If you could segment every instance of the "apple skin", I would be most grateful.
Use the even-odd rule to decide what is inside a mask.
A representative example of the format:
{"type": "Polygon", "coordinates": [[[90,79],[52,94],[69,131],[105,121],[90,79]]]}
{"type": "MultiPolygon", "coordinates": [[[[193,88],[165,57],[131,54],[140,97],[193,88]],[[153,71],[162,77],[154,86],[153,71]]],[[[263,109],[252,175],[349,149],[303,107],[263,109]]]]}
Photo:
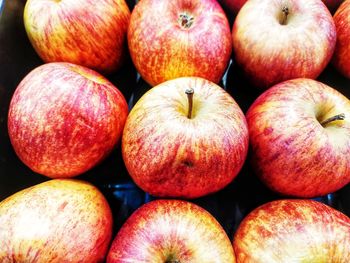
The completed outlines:
{"type": "Polygon", "coordinates": [[[350,262],[350,219],[345,215],[337,210],[319,202],[311,200],[287,200],[273,201],[265,204],[255,209],[245,217],[239,226],[234,236],[233,245],[237,262],[250,262],[263,263],[267,262],[271,263],[278,262],[350,262]]]}
{"type": "Polygon", "coordinates": [[[303,1],[303,0],[288,1],[252,0],[244,5],[235,19],[232,31],[234,56],[237,62],[253,85],[261,89],[266,89],[273,85],[285,80],[302,77],[316,79],[328,64],[332,56],[335,47],[336,39],[336,31],[332,16],[324,4],[318,0],[303,1]],[[285,24],[282,23],[283,11],[284,6],[288,8],[289,15],[287,17],[285,24]]]}
{"type": "Polygon", "coordinates": [[[204,263],[208,262],[220,262],[231,263],[235,262],[235,258],[230,240],[221,226],[211,214],[204,209],[190,202],[179,200],[156,200],[142,206],[131,215],[121,228],[114,240],[109,251],[107,258],[107,263],[128,262],[200,262],[204,263]]]}
{"type": "Polygon", "coordinates": [[[28,263],[53,262],[102,262],[106,256],[112,236],[112,225],[113,221],[111,210],[106,200],[97,188],[87,182],[69,179],[54,179],[22,190],[7,198],[0,203],[0,262],[24,262],[28,263]]]}
{"type": "Polygon", "coordinates": [[[119,69],[122,64],[127,51],[126,42],[126,34],[130,17],[130,10],[124,0],[97,0],[93,1],[77,0],[55,0],[50,1],[34,0],[27,0],[24,11],[24,23],[27,34],[31,43],[36,51],[43,61],[48,62],[68,62],[88,67],[105,74],[111,73],[119,69]]]}
{"type": "Polygon", "coordinates": [[[90,169],[105,158],[120,140],[128,112],[128,106],[122,93],[111,83],[101,75],[94,71],[87,68],[69,63],[57,62],[42,65],[31,71],[19,84],[11,100],[8,117],[8,130],[10,139],[14,149],[20,159],[33,171],[52,178],[64,178],[76,176],[90,169]]]}
{"type": "Polygon", "coordinates": [[[192,1],[182,0],[175,1],[153,0],[141,0],[134,8],[131,15],[130,24],[128,31],[128,42],[130,54],[133,62],[143,79],[152,86],[159,84],[167,80],[185,76],[196,76],[205,78],[216,83],[220,81],[228,65],[232,49],[232,43],[229,23],[225,14],[221,7],[216,0],[196,0],[192,1]],[[193,18],[193,23],[187,27],[182,25],[180,16],[185,14],[193,18]]]}
{"type": "Polygon", "coordinates": [[[334,19],[337,31],[337,41],[335,51],[333,57],[332,62],[336,69],[340,72],[346,77],[350,79],[350,1],[347,0],[339,7],[334,16],[334,19]]]}
{"type": "Polygon", "coordinates": [[[245,117],[238,105],[230,95],[219,86],[207,80],[197,77],[182,77],[162,83],[153,88],[143,95],[130,112],[126,122],[122,138],[122,156],[127,169],[135,183],[146,192],[154,196],[169,197],[194,198],[206,195],[222,189],[233,180],[240,170],[245,161],[248,149],[248,132],[245,117]],[[186,88],[194,89],[192,118],[187,118],[188,106],[188,99],[185,93],[186,88]]]}
{"type": "Polygon", "coordinates": [[[251,153],[250,157],[253,169],[265,184],[273,190],[284,195],[309,198],[326,195],[341,188],[350,182],[350,133],[350,101],[336,90],[320,82],[309,79],[296,79],[283,82],[272,87],[259,96],[248,109],[246,115],[249,131],[251,153]],[[331,122],[325,125],[320,124],[327,119],[341,113],[345,113],[345,119],[331,122]]]}

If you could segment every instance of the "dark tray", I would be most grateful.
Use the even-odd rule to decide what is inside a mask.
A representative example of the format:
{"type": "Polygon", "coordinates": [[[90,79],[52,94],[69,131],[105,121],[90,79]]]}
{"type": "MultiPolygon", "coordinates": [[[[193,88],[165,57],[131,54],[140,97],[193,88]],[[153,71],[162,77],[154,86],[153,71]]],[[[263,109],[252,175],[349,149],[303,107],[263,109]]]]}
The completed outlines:
{"type": "MultiPolygon", "coordinates": [[[[12,147],[7,133],[7,117],[10,100],[17,86],[24,76],[37,66],[43,64],[30,44],[25,32],[23,22],[23,9],[25,0],[7,0],[2,11],[0,19],[0,151],[0,201],[14,193],[22,189],[47,180],[44,176],[34,173],[19,160],[12,147]]],[[[255,176],[247,161],[238,176],[231,184],[221,191],[211,195],[191,200],[206,209],[217,218],[228,234],[231,239],[236,228],[244,216],[253,209],[262,204],[272,200],[285,198],[267,189],[255,176]]],[[[115,222],[115,232],[119,229],[121,225],[134,210],[144,203],[155,199],[141,190],[133,183],[124,166],[119,147],[117,147],[108,158],[103,161],[99,166],[76,178],[90,181],[100,189],[108,200],[113,211],[115,222]]],[[[249,85],[239,68],[232,62],[229,67],[227,72],[220,84],[225,89],[232,95],[245,112],[260,92],[249,85]]],[[[129,103],[130,107],[151,87],[142,80],[138,78],[137,73],[129,58],[120,71],[107,77],[112,82],[121,90],[129,103]]],[[[337,89],[350,99],[350,81],[339,74],[332,66],[328,66],[318,79],[323,82],[337,89]]],[[[350,185],[334,193],[316,199],[332,206],[350,216],[350,185]]],[[[136,1],[127,1],[131,10],[136,1]]],[[[229,15],[232,24],[233,17],[229,15]]]]}

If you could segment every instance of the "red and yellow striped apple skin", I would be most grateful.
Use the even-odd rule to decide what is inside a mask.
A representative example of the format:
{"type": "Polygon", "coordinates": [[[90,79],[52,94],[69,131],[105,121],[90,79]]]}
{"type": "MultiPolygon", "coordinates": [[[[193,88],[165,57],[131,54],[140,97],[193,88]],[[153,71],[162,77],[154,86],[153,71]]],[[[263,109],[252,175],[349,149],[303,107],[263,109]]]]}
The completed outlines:
{"type": "Polygon", "coordinates": [[[350,1],[348,0],[341,5],[337,11],[334,16],[334,20],[337,32],[337,41],[335,50],[332,61],[334,65],[337,69],[340,72],[346,77],[350,79],[350,1]]]}
{"type": "Polygon", "coordinates": [[[122,153],[127,170],[137,185],[150,194],[160,196],[194,198],[218,191],[223,188],[235,178],[245,161],[248,148],[248,133],[245,117],[238,105],[230,95],[219,86],[207,80],[196,77],[184,77],[165,82],[148,91],[135,105],[128,116],[122,138],[122,153]],[[192,119],[187,118],[188,102],[185,92],[187,88],[194,88],[192,119]]]}
{"type": "Polygon", "coordinates": [[[251,163],[256,173],[268,187],[279,193],[286,195],[310,198],[327,194],[338,190],[350,182],[350,129],[350,101],[336,90],[318,81],[307,79],[296,79],[283,82],[272,87],[259,96],[249,109],[246,115],[248,125],[251,150],[251,163]],[[345,119],[341,121],[335,121],[323,127],[320,123],[331,117],[341,113],[345,113],[345,119]]]}
{"type": "Polygon", "coordinates": [[[142,206],[131,215],[119,231],[112,244],[107,257],[107,263],[128,262],[152,262],[156,263],[171,262],[187,262],[234,263],[235,261],[232,245],[224,230],[212,215],[202,208],[196,205],[186,201],[174,200],[156,200],[142,206]]]}
{"type": "Polygon", "coordinates": [[[126,44],[126,34],[130,17],[130,11],[125,0],[63,0],[59,1],[47,0],[27,0],[24,11],[24,23],[27,34],[31,43],[38,54],[45,62],[69,62],[85,66],[106,74],[111,73],[119,69],[122,64],[127,51],[126,44]]]}
{"type": "Polygon", "coordinates": [[[287,200],[272,201],[257,208],[245,217],[239,226],[234,236],[233,245],[237,262],[275,263],[280,262],[338,262],[345,263],[350,261],[350,220],[347,216],[336,210],[324,204],[310,200],[287,200]]]}
{"type": "Polygon", "coordinates": [[[153,86],[174,78],[186,76],[196,76],[205,78],[216,83],[220,81],[228,65],[232,49],[232,44],[229,24],[224,12],[217,2],[213,0],[197,0],[193,1],[183,0],[175,1],[153,0],[142,0],[135,7],[131,15],[130,24],[128,31],[128,43],[131,57],[138,71],[141,75],[143,79],[153,86]],[[186,13],[193,17],[193,24],[188,28],[181,27],[179,20],[179,15],[186,13]]]}
{"type": "Polygon", "coordinates": [[[305,1],[253,0],[246,3],[241,9],[234,22],[232,33],[234,56],[236,60],[254,86],[262,89],[266,89],[282,81],[295,78],[309,78],[314,79],[318,77],[328,64],[334,51],[336,40],[336,31],[332,16],[327,8],[321,1],[315,0],[305,1]],[[289,9],[289,14],[285,25],[281,25],[282,10],[285,6],[289,9]]]}
{"type": "Polygon", "coordinates": [[[72,177],[80,174],[88,170],[104,159],[117,144],[121,136],[128,112],[128,106],[122,93],[106,79],[95,71],[71,63],[56,62],[42,65],[31,72],[19,84],[11,100],[8,118],[8,131],[12,145],[18,156],[29,168],[38,173],[54,178],[72,177]]]}
{"type": "Polygon", "coordinates": [[[103,262],[108,250],[112,236],[112,226],[113,222],[111,210],[106,200],[96,187],[86,182],[68,179],[54,179],[20,191],[0,202],[0,263],[36,263],[57,262],[86,263],[103,262]]]}

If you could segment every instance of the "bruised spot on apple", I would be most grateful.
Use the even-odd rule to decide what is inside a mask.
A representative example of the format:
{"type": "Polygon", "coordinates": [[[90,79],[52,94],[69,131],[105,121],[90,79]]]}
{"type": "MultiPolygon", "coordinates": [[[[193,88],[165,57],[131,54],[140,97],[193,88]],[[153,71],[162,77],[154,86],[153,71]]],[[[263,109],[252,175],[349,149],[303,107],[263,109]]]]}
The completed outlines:
{"type": "Polygon", "coordinates": [[[202,208],[190,202],[179,200],[163,200],[150,201],[136,210],[126,221],[117,234],[110,248],[107,258],[107,263],[128,262],[142,262],[177,263],[193,262],[208,263],[216,262],[219,263],[235,263],[235,258],[232,245],[227,235],[222,227],[212,215],[202,208]]]}
{"type": "Polygon", "coordinates": [[[238,105],[230,95],[219,86],[207,80],[196,77],[182,77],[162,83],[148,91],[134,106],[127,119],[122,138],[122,153],[127,170],[137,185],[145,191],[156,196],[178,197],[193,198],[215,192],[223,188],[235,178],[245,161],[248,149],[248,132],[244,115],[238,105]]]}
{"type": "Polygon", "coordinates": [[[120,140],[128,112],[127,103],[122,93],[111,83],[101,75],[94,71],[87,68],[69,63],[57,62],[42,65],[30,72],[19,84],[11,100],[8,117],[8,129],[10,140],[17,155],[29,168],[36,172],[52,178],[72,177],[85,172],[101,162],[112,150],[120,140]]]}
{"type": "Polygon", "coordinates": [[[249,109],[246,115],[248,125],[251,150],[251,161],[254,169],[263,182],[273,190],[285,195],[310,198],[324,195],[338,190],[350,182],[350,132],[350,100],[334,89],[318,81],[300,78],[283,82],[272,87],[259,96],[249,109]]]}
{"type": "Polygon", "coordinates": [[[233,238],[233,245],[237,262],[275,263],[280,262],[350,262],[350,219],[339,211],[319,202],[310,200],[286,199],[288,200],[278,200],[267,203],[255,209],[246,216],[240,224],[233,238]]]}

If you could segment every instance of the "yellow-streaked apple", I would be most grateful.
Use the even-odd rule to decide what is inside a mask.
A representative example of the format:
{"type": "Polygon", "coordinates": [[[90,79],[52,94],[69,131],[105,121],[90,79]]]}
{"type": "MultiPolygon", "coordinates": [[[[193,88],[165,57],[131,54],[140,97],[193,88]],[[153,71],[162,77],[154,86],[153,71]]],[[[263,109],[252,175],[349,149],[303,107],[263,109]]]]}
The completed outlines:
{"type": "Polygon", "coordinates": [[[145,191],[155,196],[170,197],[193,198],[206,195],[220,190],[230,183],[236,176],[245,162],[248,149],[248,132],[244,114],[233,98],[223,89],[214,83],[200,77],[183,77],[164,82],[149,90],[133,107],[127,119],[122,138],[122,154],[127,170],[137,185],[145,191]]]}
{"type": "Polygon", "coordinates": [[[336,30],[332,16],[324,4],[319,0],[312,0],[308,1],[298,0],[291,1],[291,0],[282,1],[276,0],[251,0],[242,7],[235,20],[232,31],[234,56],[238,64],[243,70],[253,85],[261,89],[266,89],[273,85],[285,80],[302,77],[307,78],[316,79],[326,67],[330,60],[334,51],[336,40],[336,30]]]}
{"type": "Polygon", "coordinates": [[[190,202],[181,200],[163,200],[161,199],[147,203],[142,206],[131,215],[120,229],[112,244],[107,257],[107,263],[128,262],[163,262],[167,263],[184,262],[197,262],[206,263],[217,262],[234,263],[235,261],[232,245],[226,233],[217,220],[208,212],[204,209],[190,202]]]}
{"type": "Polygon", "coordinates": [[[37,173],[53,178],[63,178],[72,177],[83,173],[95,166],[107,156],[119,142],[128,113],[128,105],[122,93],[110,82],[100,74],[90,69],[74,64],[62,62],[54,62],[39,66],[31,71],[19,84],[11,100],[8,117],[8,130],[10,139],[14,149],[20,159],[32,170],[37,173]]]}
{"type": "Polygon", "coordinates": [[[300,78],[283,82],[272,87],[259,96],[250,107],[246,115],[248,124],[251,149],[251,161],[254,169],[263,182],[273,190],[285,195],[308,198],[326,195],[338,190],[350,182],[350,132],[350,103],[349,99],[336,90],[316,80],[300,78]]]}
{"type": "Polygon", "coordinates": [[[246,216],[240,224],[234,236],[233,244],[237,262],[275,263],[284,262],[350,262],[350,218],[339,211],[322,203],[312,200],[284,199],[286,200],[276,200],[265,204],[255,209],[246,216]]]}

